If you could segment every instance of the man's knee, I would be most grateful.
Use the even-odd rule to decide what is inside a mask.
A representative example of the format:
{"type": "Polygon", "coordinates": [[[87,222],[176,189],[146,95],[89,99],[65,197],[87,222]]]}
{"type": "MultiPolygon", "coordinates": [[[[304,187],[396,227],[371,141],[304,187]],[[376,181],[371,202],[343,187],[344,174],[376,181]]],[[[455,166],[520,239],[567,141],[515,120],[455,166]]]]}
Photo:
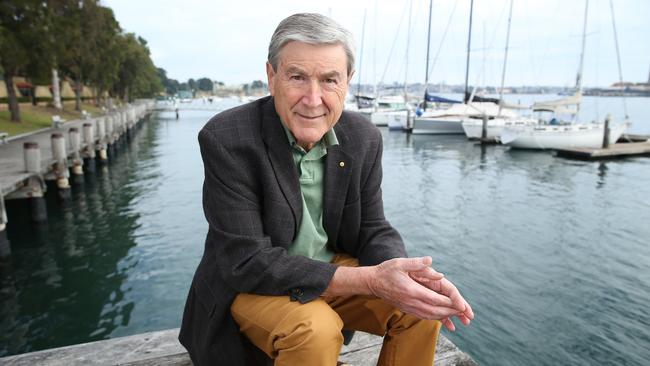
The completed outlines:
{"type": "Polygon", "coordinates": [[[341,332],[343,326],[343,322],[337,313],[326,303],[321,300],[316,300],[297,307],[290,311],[278,325],[276,331],[275,348],[280,349],[290,347],[305,347],[311,349],[327,349],[331,347],[340,348],[343,342],[343,336],[341,332]]]}

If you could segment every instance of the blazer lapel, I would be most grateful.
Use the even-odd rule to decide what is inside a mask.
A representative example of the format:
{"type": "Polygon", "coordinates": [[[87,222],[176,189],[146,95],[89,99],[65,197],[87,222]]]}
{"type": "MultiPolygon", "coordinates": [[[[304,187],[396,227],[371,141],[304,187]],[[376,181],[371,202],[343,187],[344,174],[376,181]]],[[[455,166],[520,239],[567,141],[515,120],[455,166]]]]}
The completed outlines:
{"type": "Polygon", "coordinates": [[[323,224],[324,228],[327,233],[331,243],[335,246],[336,240],[338,233],[342,211],[347,198],[348,187],[350,182],[351,175],[355,162],[351,155],[346,152],[345,148],[348,142],[345,132],[341,125],[337,124],[335,128],[339,145],[330,146],[327,151],[326,160],[323,205],[323,224]]]}
{"type": "Polygon", "coordinates": [[[294,229],[296,233],[302,216],[302,208],[301,193],[298,173],[291,153],[291,149],[279,117],[276,112],[273,98],[270,98],[263,107],[262,120],[262,134],[267,150],[270,161],[279,185],[285,197],[288,202],[294,217],[294,229]]]}

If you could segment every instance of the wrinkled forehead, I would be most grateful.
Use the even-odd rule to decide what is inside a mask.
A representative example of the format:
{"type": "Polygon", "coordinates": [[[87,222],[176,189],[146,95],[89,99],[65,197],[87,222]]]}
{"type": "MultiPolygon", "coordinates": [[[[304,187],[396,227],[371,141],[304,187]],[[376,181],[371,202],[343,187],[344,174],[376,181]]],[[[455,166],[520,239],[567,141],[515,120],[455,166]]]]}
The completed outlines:
{"type": "Polygon", "coordinates": [[[338,43],[330,44],[314,44],[298,41],[290,41],[283,46],[278,54],[278,65],[285,69],[290,68],[293,70],[300,69],[304,71],[307,69],[319,68],[321,72],[336,73],[345,76],[347,75],[347,54],[342,44],[338,43]]]}

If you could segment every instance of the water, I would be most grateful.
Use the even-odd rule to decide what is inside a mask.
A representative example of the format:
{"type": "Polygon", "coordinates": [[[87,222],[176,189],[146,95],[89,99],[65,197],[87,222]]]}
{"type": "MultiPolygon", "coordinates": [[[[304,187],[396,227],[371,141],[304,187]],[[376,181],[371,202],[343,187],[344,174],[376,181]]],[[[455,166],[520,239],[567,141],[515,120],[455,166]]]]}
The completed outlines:
{"type": "MultiPolygon", "coordinates": [[[[602,162],[583,162],[556,158],[547,152],[511,151],[501,146],[478,147],[460,137],[410,136],[384,130],[384,196],[387,216],[401,232],[412,255],[433,255],[435,266],[454,282],[473,305],[477,318],[468,329],[461,326],[455,334],[445,333],[461,348],[483,365],[645,365],[650,358],[650,245],[650,158],[639,158],[602,162]]],[[[131,146],[122,150],[106,170],[99,170],[82,190],[74,190],[73,201],[63,207],[49,200],[49,224],[37,228],[28,223],[26,210],[17,201],[9,201],[9,235],[13,251],[11,262],[0,267],[0,356],[168,328],[178,327],[191,276],[200,258],[207,229],[201,206],[202,166],[195,135],[213,112],[187,112],[177,122],[172,113],[164,113],[144,124],[131,146]]],[[[650,134],[649,99],[636,98],[627,100],[634,132],[650,134]]],[[[585,103],[584,114],[604,117],[603,105],[622,115],[617,99],[592,98],[592,107],[585,103]]],[[[222,107],[233,105],[234,101],[224,101],[222,107]]]]}

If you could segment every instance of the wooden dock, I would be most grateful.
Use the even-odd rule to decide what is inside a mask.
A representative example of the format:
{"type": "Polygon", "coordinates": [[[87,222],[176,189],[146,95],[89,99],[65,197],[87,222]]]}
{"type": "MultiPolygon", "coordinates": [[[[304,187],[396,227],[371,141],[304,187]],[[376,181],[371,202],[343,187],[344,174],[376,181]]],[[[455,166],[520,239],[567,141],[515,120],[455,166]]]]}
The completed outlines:
{"type": "Polygon", "coordinates": [[[650,142],[647,141],[643,142],[616,143],[606,148],[578,148],[557,150],[557,156],[559,157],[584,160],[592,160],[609,159],[622,158],[636,156],[650,156],[650,142]]]}
{"type": "MultiPolygon", "coordinates": [[[[5,196],[23,187],[27,179],[32,176],[46,173],[52,169],[52,165],[55,161],[51,147],[51,135],[57,131],[67,137],[71,129],[75,128],[81,131],[85,122],[97,125],[98,120],[106,118],[106,116],[100,116],[95,118],[75,120],[67,122],[59,129],[53,127],[34,132],[6,138],[6,142],[0,145],[0,197],[5,196]],[[27,172],[25,168],[24,147],[25,142],[36,142],[40,148],[40,173],[27,172]]],[[[153,108],[153,103],[148,102],[137,103],[133,106],[120,109],[111,114],[118,116],[125,130],[135,123],[153,108]]],[[[69,157],[73,152],[70,145],[66,143],[66,153],[69,157]]],[[[105,138],[98,132],[94,132],[99,140],[105,138]]],[[[82,144],[82,148],[86,145],[82,144]]]]}
{"type": "MultiPolygon", "coordinates": [[[[151,366],[193,366],[189,356],[177,339],[179,328],[147,333],[71,346],[0,358],[0,364],[4,366],[30,366],[34,365],[49,366],[106,365],[151,366]]],[[[340,360],[348,363],[352,366],[368,366],[376,364],[383,338],[359,332],[356,332],[352,342],[349,346],[344,346],[341,352],[340,360]]],[[[478,365],[469,356],[461,351],[450,341],[441,335],[438,341],[435,360],[435,366],[471,366],[478,365]]]]}

